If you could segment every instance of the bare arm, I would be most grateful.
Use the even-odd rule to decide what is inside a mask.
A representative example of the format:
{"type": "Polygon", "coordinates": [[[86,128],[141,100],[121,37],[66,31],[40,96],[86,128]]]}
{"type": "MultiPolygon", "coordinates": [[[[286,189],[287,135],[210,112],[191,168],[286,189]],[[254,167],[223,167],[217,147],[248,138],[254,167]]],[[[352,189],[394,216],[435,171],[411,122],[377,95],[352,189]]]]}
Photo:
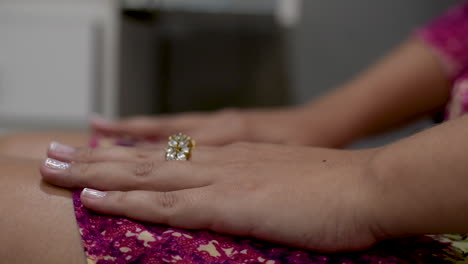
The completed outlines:
{"type": "Polygon", "coordinates": [[[467,135],[468,127],[468,115],[443,124],[381,149],[373,161],[374,173],[378,178],[377,198],[375,202],[378,206],[376,216],[381,225],[379,229],[384,235],[397,236],[431,233],[461,233],[468,232],[468,157],[467,153],[468,145],[467,135]]]}
{"type": "Polygon", "coordinates": [[[353,80],[340,87],[333,92],[309,103],[303,108],[304,118],[310,120],[307,124],[307,130],[310,136],[309,140],[311,144],[332,147],[345,145],[358,138],[400,126],[410,121],[421,118],[430,112],[441,108],[449,98],[449,82],[443,68],[427,46],[417,39],[410,39],[373,66],[353,80]]]}
{"type": "MultiPolygon", "coordinates": [[[[164,138],[179,131],[190,135],[203,145],[223,145],[238,141],[281,143],[330,147],[339,147],[365,136],[400,126],[415,119],[421,118],[429,112],[444,105],[449,96],[449,83],[441,66],[430,50],[417,39],[410,39],[375,65],[351,81],[346,83],[332,92],[305,105],[283,109],[249,110],[239,111],[235,110],[210,113],[191,113],[172,116],[144,117],[113,121],[96,118],[92,119],[91,126],[97,133],[108,135],[128,135],[136,138],[149,137],[164,138]]],[[[341,62],[337,61],[337,67],[341,62]]]]}

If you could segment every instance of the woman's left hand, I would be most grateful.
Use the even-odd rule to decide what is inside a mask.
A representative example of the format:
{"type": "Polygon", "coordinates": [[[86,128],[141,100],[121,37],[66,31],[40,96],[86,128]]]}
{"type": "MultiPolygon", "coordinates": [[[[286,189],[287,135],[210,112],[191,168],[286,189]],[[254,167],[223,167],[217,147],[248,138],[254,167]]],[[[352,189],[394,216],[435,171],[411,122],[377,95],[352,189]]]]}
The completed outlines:
{"type": "Polygon", "coordinates": [[[368,166],[375,150],[349,151],[280,145],[237,143],[221,147],[208,147],[198,146],[194,148],[190,161],[166,161],[163,149],[113,147],[109,148],[73,148],[54,143],[48,152],[49,158],[40,169],[45,181],[59,186],[92,188],[82,192],[81,199],[85,206],[100,213],[123,216],[142,221],[165,224],[180,228],[197,229],[209,229],[221,233],[244,236],[251,236],[261,239],[303,248],[327,252],[364,249],[374,244],[380,237],[374,211],[375,183],[368,166]]]}

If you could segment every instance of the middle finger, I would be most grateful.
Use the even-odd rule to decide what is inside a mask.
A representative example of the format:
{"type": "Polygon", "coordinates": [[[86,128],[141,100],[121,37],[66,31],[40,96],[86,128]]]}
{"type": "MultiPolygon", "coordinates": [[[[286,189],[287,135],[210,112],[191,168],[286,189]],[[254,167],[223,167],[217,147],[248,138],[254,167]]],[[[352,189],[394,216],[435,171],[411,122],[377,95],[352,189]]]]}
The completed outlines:
{"type": "MultiPolygon", "coordinates": [[[[76,148],[55,142],[52,142],[47,153],[48,157],[61,161],[68,162],[84,162],[88,163],[108,161],[136,162],[159,161],[165,161],[165,146],[139,147],[123,147],[119,146],[107,147],[96,147],[98,148],[84,147],[76,148]]],[[[212,161],[218,156],[216,154],[217,148],[213,147],[198,147],[196,148],[192,148],[191,152],[196,154],[191,156],[191,161],[197,162],[212,161]]]]}

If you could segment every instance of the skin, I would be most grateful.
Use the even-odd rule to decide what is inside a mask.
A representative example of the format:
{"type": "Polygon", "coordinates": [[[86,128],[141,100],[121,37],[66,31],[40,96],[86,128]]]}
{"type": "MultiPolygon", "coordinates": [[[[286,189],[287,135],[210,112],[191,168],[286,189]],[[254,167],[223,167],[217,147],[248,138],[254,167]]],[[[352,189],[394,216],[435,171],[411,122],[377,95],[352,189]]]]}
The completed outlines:
{"type": "Polygon", "coordinates": [[[274,143],[331,147],[342,147],[360,138],[399,127],[415,120],[425,117],[432,112],[441,109],[449,98],[450,85],[444,68],[434,56],[431,50],[417,39],[409,39],[370,68],[331,92],[313,100],[309,103],[301,106],[276,109],[238,110],[233,109],[210,113],[190,113],[171,116],[149,117],[139,117],[116,121],[105,120],[98,117],[91,118],[91,126],[96,133],[110,136],[126,135],[138,138],[146,137],[164,139],[177,132],[183,132],[204,145],[222,145],[240,141],[274,143]]]}
{"type": "Polygon", "coordinates": [[[0,257],[2,263],[28,263],[49,264],[54,263],[59,264],[64,263],[81,264],[86,263],[83,250],[74,215],[70,191],[47,184],[42,181],[37,168],[38,162],[16,159],[0,155],[0,201],[9,201],[0,203],[0,212],[2,212],[0,219],[0,257]]]}
{"type": "Polygon", "coordinates": [[[55,147],[49,150],[49,157],[68,162],[73,161],[67,169],[54,169],[45,165],[41,166],[41,173],[46,181],[65,187],[88,187],[109,192],[103,199],[83,196],[82,200],[89,208],[105,214],[122,215],[142,221],[166,224],[182,228],[197,229],[210,229],[217,232],[235,235],[251,236],[270,241],[308,249],[330,252],[346,250],[360,250],[368,247],[376,242],[367,201],[372,199],[367,190],[372,188],[372,182],[367,180],[366,167],[375,150],[360,151],[356,152],[304,147],[266,144],[237,143],[220,147],[197,147],[189,162],[167,161],[162,157],[163,149],[133,148],[118,147],[97,149],[81,148],[66,153],[55,147]]]}
{"type": "Polygon", "coordinates": [[[468,116],[461,117],[388,146],[375,156],[373,170],[379,182],[378,197],[379,203],[384,209],[378,214],[381,230],[384,234],[388,233],[394,236],[405,236],[409,234],[436,233],[466,233],[468,229],[467,225],[468,215],[466,209],[468,202],[468,196],[465,189],[468,183],[466,172],[468,168],[466,160],[466,133],[468,126],[468,116]],[[405,221],[396,221],[402,219],[405,221]]]}
{"type": "MultiPolygon", "coordinates": [[[[186,228],[207,228],[224,233],[253,236],[281,243],[329,252],[367,248],[379,239],[428,231],[442,231],[448,222],[442,223],[437,230],[435,221],[425,229],[415,226],[423,215],[425,220],[435,215],[442,215],[437,209],[446,208],[449,218],[453,209],[459,209],[465,201],[455,187],[463,186],[462,177],[454,178],[456,184],[447,186],[436,176],[422,180],[430,170],[421,172],[401,160],[391,160],[408,153],[417,158],[419,167],[432,168],[434,175],[441,175],[441,168],[428,166],[435,165],[428,153],[418,153],[418,144],[427,144],[442,137],[442,133],[430,132],[435,137],[425,136],[379,149],[362,151],[346,151],[307,147],[252,143],[230,144],[239,141],[260,142],[331,147],[343,146],[358,138],[393,128],[422,117],[445,104],[449,96],[449,85],[444,70],[427,47],[415,39],[410,39],[357,78],[306,105],[282,109],[250,110],[228,110],[208,114],[196,113],[153,118],[141,118],[118,121],[103,120],[95,117],[91,122],[92,129],[99,134],[115,136],[126,135],[137,138],[163,138],[176,132],[184,132],[196,139],[198,144],[191,162],[162,162],[162,150],[145,148],[125,149],[115,148],[99,156],[100,150],[77,149],[77,153],[89,153],[76,156],[71,154],[47,152],[50,157],[75,162],[69,170],[57,172],[41,165],[41,172],[45,180],[60,186],[85,186],[107,191],[107,195],[100,199],[82,196],[84,204],[94,210],[106,213],[122,215],[150,222],[158,222],[186,228]],[[402,221],[402,215],[409,216],[416,205],[409,202],[408,194],[419,190],[416,201],[429,201],[408,222],[402,221]],[[449,201],[460,201],[454,205],[434,202],[430,195],[439,195],[445,190],[451,194],[449,201]],[[109,171],[115,172],[118,180],[109,180],[109,171]],[[420,188],[421,184],[427,187],[427,182],[436,184],[430,188],[420,188]],[[381,212],[380,207],[396,209],[381,212]],[[394,176],[402,171],[400,178],[394,176]]],[[[0,164],[2,186],[9,186],[0,195],[14,196],[17,206],[2,204],[13,218],[24,222],[20,229],[27,230],[28,225],[47,241],[50,229],[62,222],[65,237],[46,248],[26,245],[23,251],[9,240],[0,242],[11,263],[35,263],[49,249],[59,245],[82,250],[78,240],[66,242],[62,239],[77,237],[64,231],[76,231],[70,200],[42,193],[33,162],[16,159],[10,157],[33,159],[43,157],[44,139],[68,142],[42,134],[36,144],[35,135],[21,135],[0,141],[0,149],[9,159],[0,164]],[[25,193],[63,202],[65,207],[48,202],[31,204],[38,199],[27,199],[24,213],[19,209],[25,202],[25,193]],[[62,214],[65,220],[32,222],[35,210],[43,213],[44,220],[50,215],[62,214]],[[18,183],[24,177],[33,179],[18,183]]],[[[437,152],[449,162],[453,148],[445,150],[441,144],[437,152]]],[[[21,231],[10,222],[2,227],[8,234],[21,231]]],[[[85,145],[77,134],[78,141],[69,145],[85,145]]],[[[449,230],[463,231],[460,224],[449,230]]],[[[456,133],[449,129],[443,133],[456,133]]],[[[63,260],[63,253],[56,258],[63,260]]],[[[463,131],[462,124],[456,129],[463,131]]]]}
{"type": "MultiPolygon", "coordinates": [[[[113,121],[96,116],[91,118],[90,125],[93,133],[109,136],[126,136],[138,139],[147,138],[166,140],[168,136],[178,132],[183,132],[195,138],[198,143],[204,145],[223,145],[241,141],[336,147],[344,146],[360,138],[401,126],[411,121],[424,117],[429,113],[442,107],[448,101],[450,84],[446,77],[445,71],[430,49],[416,39],[409,39],[375,64],[352,80],[338,87],[333,91],[300,106],[274,109],[240,110],[230,109],[209,113],[187,113],[169,116],[147,117],[136,117],[128,119],[113,121]]],[[[73,146],[83,145],[87,140],[87,133],[73,132],[69,133],[57,132],[46,132],[42,133],[19,133],[0,140],[0,146],[8,156],[40,158],[44,156],[44,151],[50,141],[68,142],[73,146]]]]}
{"type": "Polygon", "coordinates": [[[81,146],[86,145],[89,140],[89,136],[86,132],[74,131],[67,132],[59,131],[48,131],[46,132],[18,132],[1,136],[0,139],[0,155],[7,157],[13,158],[33,160],[43,160],[46,156],[46,151],[51,141],[59,141],[74,146],[81,146]]]}
{"type": "Polygon", "coordinates": [[[466,233],[468,195],[465,190],[468,185],[466,155],[466,130],[468,126],[468,116],[464,116],[378,149],[350,151],[305,147],[265,144],[239,143],[218,147],[201,147],[194,150],[193,159],[189,161],[164,161],[162,149],[128,148],[74,149],[65,153],[54,149],[49,149],[48,156],[66,162],[73,161],[67,169],[52,169],[46,166],[41,166],[41,173],[46,181],[65,187],[85,187],[105,191],[98,196],[86,191],[81,198],[87,208],[106,214],[121,215],[143,221],[166,224],[182,228],[197,229],[210,229],[217,232],[252,237],[317,251],[332,252],[366,249],[381,239],[426,234],[449,233],[466,233]]]}
{"type": "Polygon", "coordinates": [[[88,208],[106,214],[121,215],[143,221],[163,224],[190,229],[208,229],[222,233],[247,236],[317,251],[329,252],[361,250],[369,247],[381,239],[426,234],[449,233],[466,233],[468,195],[465,190],[468,185],[466,155],[466,130],[468,126],[468,116],[464,116],[384,147],[362,151],[350,151],[265,144],[240,143],[219,147],[201,147],[195,150],[191,161],[164,161],[162,149],[128,148],[74,149],[65,153],[54,149],[48,150],[49,157],[72,163],[65,169],[52,169],[43,165],[40,170],[46,181],[65,187],[86,187],[102,191],[99,196],[87,191],[83,193],[81,199],[88,208]]]}
{"type": "Polygon", "coordinates": [[[53,263],[62,264],[66,259],[68,263],[86,263],[83,249],[74,214],[70,191],[43,182],[37,168],[41,161],[46,155],[45,151],[51,140],[58,140],[74,145],[84,145],[88,137],[83,133],[43,132],[27,133],[23,132],[0,137],[0,197],[0,201],[8,201],[8,203],[0,203],[0,210],[5,217],[0,217],[0,255],[3,262],[8,263],[41,263],[48,264],[53,263]]]}

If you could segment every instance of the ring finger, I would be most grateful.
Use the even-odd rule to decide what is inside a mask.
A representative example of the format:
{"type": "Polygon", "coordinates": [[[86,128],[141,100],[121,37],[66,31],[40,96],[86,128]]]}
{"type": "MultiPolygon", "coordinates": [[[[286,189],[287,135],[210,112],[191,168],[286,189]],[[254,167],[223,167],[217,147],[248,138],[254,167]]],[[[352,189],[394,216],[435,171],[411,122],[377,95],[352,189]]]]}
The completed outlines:
{"type": "Polygon", "coordinates": [[[144,190],[169,191],[200,187],[209,185],[214,182],[215,170],[210,169],[206,166],[196,163],[180,161],[122,162],[114,162],[110,161],[90,163],[73,162],[69,163],[48,158],[43,164],[40,169],[43,177],[46,181],[59,186],[70,188],[75,188],[88,187],[103,190],[144,190]]]}

